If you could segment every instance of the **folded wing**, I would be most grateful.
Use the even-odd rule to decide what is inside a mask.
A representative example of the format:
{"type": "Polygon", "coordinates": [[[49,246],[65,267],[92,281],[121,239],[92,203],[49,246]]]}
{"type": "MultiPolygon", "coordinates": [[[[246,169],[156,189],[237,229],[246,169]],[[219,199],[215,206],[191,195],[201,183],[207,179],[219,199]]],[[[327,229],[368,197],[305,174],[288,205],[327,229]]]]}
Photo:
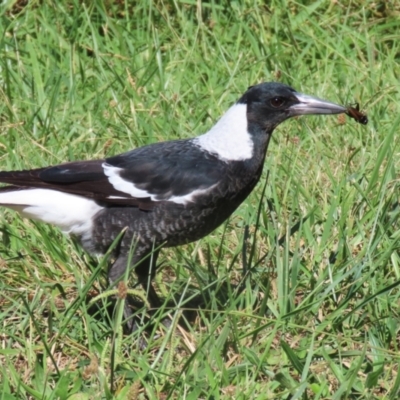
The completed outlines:
{"type": "Polygon", "coordinates": [[[224,174],[225,165],[210,153],[206,153],[189,141],[172,141],[143,147],[120,155],[102,160],[72,162],[44,168],[22,171],[0,172],[0,181],[13,186],[1,188],[0,192],[31,188],[49,189],[80,196],[100,202],[110,206],[115,205],[135,206],[145,210],[151,210],[156,203],[163,201],[173,202],[177,204],[186,204],[192,201],[196,196],[205,194],[219,183],[224,174]]]}

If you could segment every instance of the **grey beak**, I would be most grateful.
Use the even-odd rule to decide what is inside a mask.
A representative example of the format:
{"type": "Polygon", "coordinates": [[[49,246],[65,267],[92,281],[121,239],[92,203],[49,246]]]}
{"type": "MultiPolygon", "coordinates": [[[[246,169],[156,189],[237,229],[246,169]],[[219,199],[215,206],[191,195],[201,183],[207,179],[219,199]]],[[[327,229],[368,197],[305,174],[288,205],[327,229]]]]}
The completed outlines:
{"type": "Polygon", "coordinates": [[[295,92],[294,95],[298,100],[300,102],[289,107],[289,112],[291,116],[303,115],[310,114],[336,114],[345,113],[347,110],[347,108],[334,103],[300,93],[295,92]]]}

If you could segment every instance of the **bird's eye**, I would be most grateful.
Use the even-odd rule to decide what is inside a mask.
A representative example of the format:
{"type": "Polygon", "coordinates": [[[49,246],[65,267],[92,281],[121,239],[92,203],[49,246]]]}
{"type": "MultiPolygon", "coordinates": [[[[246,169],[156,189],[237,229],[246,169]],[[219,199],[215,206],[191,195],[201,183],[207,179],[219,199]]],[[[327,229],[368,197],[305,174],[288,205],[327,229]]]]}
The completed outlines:
{"type": "Polygon", "coordinates": [[[274,97],[270,102],[271,106],[275,108],[277,108],[281,107],[284,103],[285,102],[283,98],[281,97],[274,97]]]}

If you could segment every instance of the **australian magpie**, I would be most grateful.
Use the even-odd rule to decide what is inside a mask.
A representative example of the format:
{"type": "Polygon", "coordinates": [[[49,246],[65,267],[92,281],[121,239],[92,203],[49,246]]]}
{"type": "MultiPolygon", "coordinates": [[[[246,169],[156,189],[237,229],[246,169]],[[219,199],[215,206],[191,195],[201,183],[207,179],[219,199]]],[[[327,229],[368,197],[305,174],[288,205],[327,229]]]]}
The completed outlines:
{"type": "Polygon", "coordinates": [[[261,83],[249,88],[208,132],[195,138],[155,143],[106,159],[64,163],[59,165],[24,171],[0,172],[0,181],[10,185],[0,188],[0,205],[16,210],[27,217],[55,225],[78,238],[85,249],[93,253],[104,253],[124,229],[119,244],[115,248],[108,275],[110,283],[115,283],[128,268],[134,266],[139,282],[147,289],[150,303],[155,306],[159,305],[156,293],[148,283],[154,274],[157,256],[160,248],[182,245],[199,239],[210,233],[229,217],[251,192],[260,178],[267,149],[273,130],[283,121],[293,116],[308,114],[332,114],[345,113],[347,109],[339,105],[297,92],[289,86],[279,83],[261,83]],[[128,256],[133,244],[133,257],[128,256]]]}

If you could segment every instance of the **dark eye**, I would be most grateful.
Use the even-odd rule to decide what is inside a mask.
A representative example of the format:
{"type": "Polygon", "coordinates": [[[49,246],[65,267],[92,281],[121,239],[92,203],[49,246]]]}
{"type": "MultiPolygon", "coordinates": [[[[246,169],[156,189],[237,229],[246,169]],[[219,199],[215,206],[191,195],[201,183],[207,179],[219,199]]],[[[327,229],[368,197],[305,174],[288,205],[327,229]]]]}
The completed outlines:
{"type": "Polygon", "coordinates": [[[285,100],[283,98],[279,97],[274,97],[270,102],[271,106],[275,108],[279,108],[280,107],[284,104],[285,100]]]}

